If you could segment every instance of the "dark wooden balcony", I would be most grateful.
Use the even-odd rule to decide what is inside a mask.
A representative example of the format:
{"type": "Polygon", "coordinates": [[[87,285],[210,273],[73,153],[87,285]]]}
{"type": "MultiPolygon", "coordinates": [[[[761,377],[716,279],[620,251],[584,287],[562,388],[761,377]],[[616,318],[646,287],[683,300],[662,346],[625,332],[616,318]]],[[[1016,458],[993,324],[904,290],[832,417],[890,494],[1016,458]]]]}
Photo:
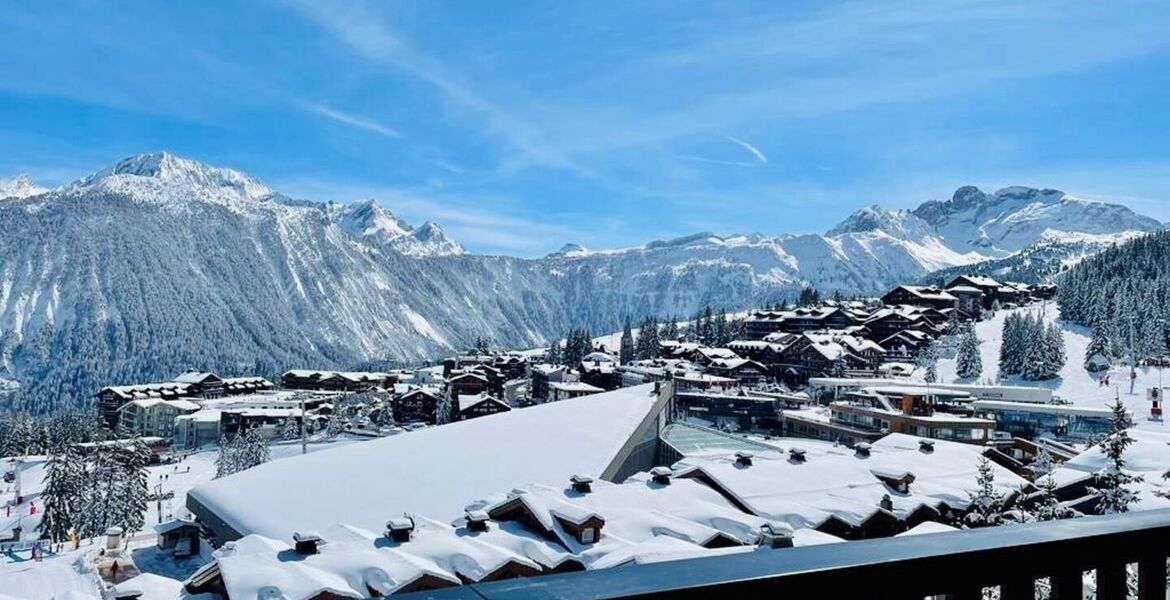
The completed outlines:
{"type": "Polygon", "coordinates": [[[1048,579],[1052,599],[1082,599],[1082,573],[1095,570],[1098,600],[1121,600],[1131,597],[1127,565],[1137,565],[1135,595],[1142,600],[1166,599],[1167,556],[1170,551],[1170,509],[1113,516],[1091,517],[1070,520],[785,549],[584,572],[499,581],[408,595],[402,598],[492,600],[658,598],[917,599],[935,596],[956,600],[980,599],[984,588],[999,588],[1001,600],[1032,599],[1038,579],[1048,579]]]}

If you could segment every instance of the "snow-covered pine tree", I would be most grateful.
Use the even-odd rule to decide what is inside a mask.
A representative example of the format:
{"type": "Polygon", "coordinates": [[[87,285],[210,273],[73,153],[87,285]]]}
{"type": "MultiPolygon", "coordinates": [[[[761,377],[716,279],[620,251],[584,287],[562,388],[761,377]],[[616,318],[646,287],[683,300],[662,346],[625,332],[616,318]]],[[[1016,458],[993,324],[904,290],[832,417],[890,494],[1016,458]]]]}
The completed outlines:
{"type": "Polygon", "coordinates": [[[966,524],[972,527],[982,527],[999,525],[1004,522],[1003,514],[1005,506],[1005,496],[994,487],[994,471],[991,461],[985,457],[981,457],[978,466],[978,471],[976,481],[977,489],[973,492],[968,492],[970,504],[965,520],[966,524]]]}
{"type": "Polygon", "coordinates": [[[46,469],[46,481],[41,497],[44,512],[39,528],[40,534],[55,543],[68,539],[70,529],[75,528],[75,522],[80,517],[79,512],[85,501],[88,479],[84,463],[72,445],[66,445],[57,452],[50,456],[46,469]]]}
{"type": "Polygon", "coordinates": [[[127,532],[138,532],[144,527],[149,491],[149,472],[147,468],[151,452],[139,437],[135,437],[128,445],[120,446],[116,456],[120,473],[118,484],[115,492],[117,512],[115,523],[127,532]]]}
{"type": "Polygon", "coordinates": [[[239,444],[237,442],[239,436],[230,441],[224,436],[220,436],[218,453],[215,461],[216,471],[215,478],[225,477],[238,471],[239,444]]]}
{"type": "Polygon", "coordinates": [[[298,418],[293,417],[287,417],[282,423],[280,434],[280,439],[285,441],[299,439],[301,434],[298,418]]]}
{"type": "Polygon", "coordinates": [[[919,367],[924,369],[924,380],[928,383],[934,383],[938,381],[937,367],[938,357],[938,351],[935,345],[932,343],[922,350],[918,357],[918,361],[919,367]]]}
{"type": "Polygon", "coordinates": [[[558,340],[553,340],[550,345],[549,349],[546,354],[546,359],[550,364],[557,365],[563,364],[563,354],[560,341],[558,340]]]}
{"type": "Polygon", "coordinates": [[[1106,335],[1106,325],[1103,323],[1093,325],[1090,341],[1086,348],[1083,365],[1085,369],[1091,372],[1100,372],[1108,369],[1111,361],[1111,344],[1106,335]]]}
{"type": "Polygon", "coordinates": [[[629,317],[625,317],[622,334],[620,339],[619,362],[624,365],[628,364],[634,360],[635,352],[634,338],[632,333],[632,329],[629,317]]]}
{"type": "Polygon", "coordinates": [[[999,359],[999,370],[1001,375],[1016,375],[1021,373],[1024,360],[1024,353],[1026,349],[1023,339],[1022,324],[1022,317],[1017,313],[1011,313],[1005,318],[1001,336],[1002,340],[999,359]]]}
{"type": "Polygon", "coordinates": [[[239,471],[246,470],[267,462],[270,457],[270,455],[267,443],[259,429],[254,427],[242,436],[242,441],[240,447],[240,453],[238,467],[239,471]]]}
{"type": "MultiPolygon", "coordinates": [[[[672,315],[671,314],[662,325],[657,337],[658,340],[678,340],[681,334],[678,323],[678,318],[672,315]]],[[[657,352],[657,348],[655,348],[655,352],[657,352]]]]}
{"type": "Polygon", "coordinates": [[[1130,474],[1124,470],[1125,464],[1124,452],[1134,441],[1127,431],[1133,424],[1129,414],[1119,398],[1111,405],[1110,434],[1097,444],[1107,459],[1107,465],[1094,475],[1096,486],[1089,488],[1098,501],[1097,511],[1101,514],[1127,513],[1129,505],[1138,500],[1138,494],[1130,486],[1143,481],[1143,477],[1130,474]]]}
{"type": "Polygon", "coordinates": [[[980,351],[980,342],[973,327],[967,326],[961,334],[956,361],[956,373],[960,378],[971,379],[979,377],[982,372],[982,361],[980,351]]]}
{"type": "Polygon", "coordinates": [[[437,425],[451,423],[454,419],[454,409],[452,399],[446,394],[440,394],[436,403],[435,410],[435,420],[437,425]]]}
{"type": "Polygon", "coordinates": [[[1050,323],[1047,327],[1043,338],[1045,342],[1047,358],[1046,363],[1049,368],[1046,379],[1054,378],[1058,375],[1067,362],[1067,356],[1063,331],[1057,323],[1050,323]]]}
{"type": "MultiPolygon", "coordinates": [[[[327,417],[325,435],[330,438],[335,438],[343,432],[345,419],[335,411],[327,417]]],[[[249,468],[248,465],[242,468],[249,468]]]]}

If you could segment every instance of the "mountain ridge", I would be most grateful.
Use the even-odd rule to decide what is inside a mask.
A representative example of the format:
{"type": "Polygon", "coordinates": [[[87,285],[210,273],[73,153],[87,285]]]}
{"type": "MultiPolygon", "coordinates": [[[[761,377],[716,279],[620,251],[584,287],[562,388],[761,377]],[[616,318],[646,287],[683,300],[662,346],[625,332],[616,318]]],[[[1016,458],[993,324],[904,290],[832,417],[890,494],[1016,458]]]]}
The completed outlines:
{"type": "MultiPolygon", "coordinates": [[[[873,208],[827,235],[695,234],[619,250],[588,250],[576,245],[537,259],[469,254],[434,223],[413,227],[374,201],[343,205],[291,199],[243,173],[159,153],[130,158],[56,190],[0,202],[0,216],[12,233],[0,239],[0,368],[23,383],[9,402],[27,410],[51,410],[59,403],[84,406],[100,386],[168,378],[190,367],[213,369],[224,375],[255,373],[272,376],[289,367],[348,368],[379,360],[419,361],[438,357],[483,336],[503,347],[537,347],[575,325],[611,331],[628,315],[689,315],[708,305],[735,311],[791,298],[803,286],[854,293],[873,293],[947,267],[977,264],[989,257],[969,249],[957,250],[922,227],[930,224],[912,212],[873,208]]],[[[1083,204],[1067,203],[1056,214],[1060,225],[1075,220],[1066,212],[1083,204]]],[[[1039,196],[1041,209],[1062,202],[1050,194],[1039,196]]],[[[1017,204],[1034,216],[1036,202],[1017,204]]],[[[952,224],[948,235],[966,234],[952,224]]],[[[1059,242],[1059,229],[1047,233],[1059,242]]]]}

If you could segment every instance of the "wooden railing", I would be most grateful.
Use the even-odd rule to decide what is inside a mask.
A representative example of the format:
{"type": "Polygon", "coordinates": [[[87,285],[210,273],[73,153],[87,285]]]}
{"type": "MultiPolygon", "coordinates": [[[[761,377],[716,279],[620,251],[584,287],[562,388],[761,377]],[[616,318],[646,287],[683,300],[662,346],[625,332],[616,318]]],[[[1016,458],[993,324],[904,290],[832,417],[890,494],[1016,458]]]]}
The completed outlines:
{"type": "Polygon", "coordinates": [[[941,597],[956,600],[981,599],[985,588],[997,588],[1001,600],[1037,599],[1037,580],[1046,579],[1045,596],[1059,600],[1081,600],[1084,589],[1081,577],[1090,570],[1096,573],[1096,599],[1126,600],[1133,585],[1140,600],[1166,599],[1167,556],[1170,551],[1170,509],[1144,512],[913,536],[751,552],[646,565],[482,583],[404,596],[475,600],[663,598],[711,598],[840,599],[941,597]]]}

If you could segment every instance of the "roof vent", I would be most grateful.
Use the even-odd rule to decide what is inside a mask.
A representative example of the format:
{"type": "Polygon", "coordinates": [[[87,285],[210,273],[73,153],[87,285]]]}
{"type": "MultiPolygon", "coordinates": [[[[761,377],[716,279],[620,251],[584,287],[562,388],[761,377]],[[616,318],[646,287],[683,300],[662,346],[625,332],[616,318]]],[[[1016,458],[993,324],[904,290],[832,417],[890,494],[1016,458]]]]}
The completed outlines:
{"type": "Polygon", "coordinates": [[[413,517],[405,516],[392,519],[387,523],[387,528],[389,536],[393,541],[402,543],[409,541],[412,534],[415,528],[415,523],[413,517]]]}
{"type": "Polygon", "coordinates": [[[776,521],[771,521],[761,525],[761,534],[759,540],[759,545],[774,548],[788,548],[793,547],[793,531],[792,527],[785,523],[776,521]]]}
{"type": "Polygon", "coordinates": [[[481,532],[486,532],[488,529],[489,516],[487,512],[482,510],[471,510],[466,512],[467,528],[472,531],[481,532]]]}
{"type": "Polygon", "coordinates": [[[751,452],[743,451],[737,451],[735,454],[735,464],[741,466],[746,467],[752,465],[753,454],[751,452]]]}
{"type": "Polygon", "coordinates": [[[653,482],[662,485],[670,485],[673,472],[669,467],[660,466],[652,469],[650,472],[653,482]]]}
{"type": "Polygon", "coordinates": [[[892,512],[894,508],[892,500],[889,494],[883,494],[879,504],[880,508],[888,512],[892,512]]]}
{"type": "Polygon", "coordinates": [[[294,548],[297,553],[303,555],[313,555],[319,553],[319,546],[322,542],[320,535],[315,532],[309,531],[304,532],[294,532],[293,539],[295,544],[294,548]]]}
{"type": "Polygon", "coordinates": [[[788,452],[790,461],[795,462],[801,463],[807,461],[806,455],[806,451],[801,448],[792,447],[794,448],[790,448],[788,452]]]}
{"type": "Polygon", "coordinates": [[[577,474],[571,476],[570,479],[571,485],[573,490],[579,493],[584,494],[591,492],[591,486],[593,482],[593,478],[589,476],[577,474]]]}
{"type": "Polygon", "coordinates": [[[869,457],[871,454],[871,445],[862,441],[861,443],[857,443],[854,447],[855,455],[859,457],[869,457]]]}
{"type": "Polygon", "coordinates": [[[932,453],[934,450],[935,444],[933,440],[928,440],[924,439],[919,441],[919,448],[921,452],[928,453],[932,453]]]}
{"type": "Polygon", "coordinates": [[[143,596],[143,592],[137,588],[129,588],[119,589],[115,586],[113,593],[114,600],[136,600],[143,596]]]}

